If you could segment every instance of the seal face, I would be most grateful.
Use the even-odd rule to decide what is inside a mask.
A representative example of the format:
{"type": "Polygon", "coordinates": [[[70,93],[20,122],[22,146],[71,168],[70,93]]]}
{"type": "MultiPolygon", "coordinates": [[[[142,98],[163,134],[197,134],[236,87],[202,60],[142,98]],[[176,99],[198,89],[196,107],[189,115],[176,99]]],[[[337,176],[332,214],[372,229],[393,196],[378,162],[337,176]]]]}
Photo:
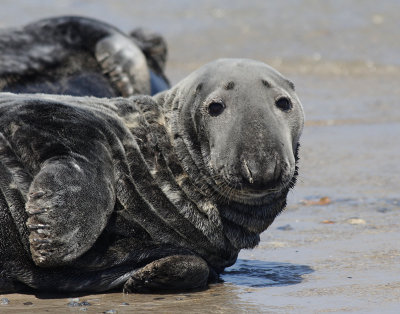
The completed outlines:
{"type": "Polygon", "coordinates": [[[266,64],[246,59],[221,59],[204,66],[167,91],[154,96],[106,99],[43,95],[22,95],[4,94],[0,96],[0,207],[1,237],[6,240],[0,248],[1,263],[0,290],[13,290],[18,282],[39,290],[54,289],[65,291],[106,290],[123,285],[126,292],[186,289],[203,287],[225,268],[235,262],[240,249],[254,247],[259,241],[259,234],[266,229],[285,206],[287,193],[294,186],[297,174],[297,152],[304,121],[303,109],[295,93],[293,84],[266,64]]]}
{"type": "Polygon", "coordinates": [[[0,90],[18,93],[44,93],[102,97],[129,96],[139,94],[154,94],[168,88],[169,84],[164,72],[167,51],[165,42],[161,36],[137,30],[129,36],[112,26],[97,20],[82,17],[70,16],[65,16],[41,20],[19,28],[0,31],[0,90]]]}
{"type": "MultiPolygon", "coordinates": [[[[292,84],[271,68],[258,62],[245,60],[221,60],[210,65],[213,69],[213,77],[209,76],[207,66],[196,73],[196,82],[191,82],[190,78],[182,84],[192,85],[191,89],[196,92],[192,103],[187,102],[182,106],[177,126],[186,126],[180,132],[176,126],[176,133],[197,135],[197,141],[201,144],[200,149],[193,147],[192,155],[201,160],[202,166],[215,181],[214,188],[223,194],[222,187],[232,190],[229,200],[252,204],[263,201],[264,197],[289,184],[295,172],[295,153],[303,123],[303,111],[292,84]],[[223,182],[222,186],[217,182],[223,182]]],[[[192,143],[193,139],[186,140],[192,143]]]]}

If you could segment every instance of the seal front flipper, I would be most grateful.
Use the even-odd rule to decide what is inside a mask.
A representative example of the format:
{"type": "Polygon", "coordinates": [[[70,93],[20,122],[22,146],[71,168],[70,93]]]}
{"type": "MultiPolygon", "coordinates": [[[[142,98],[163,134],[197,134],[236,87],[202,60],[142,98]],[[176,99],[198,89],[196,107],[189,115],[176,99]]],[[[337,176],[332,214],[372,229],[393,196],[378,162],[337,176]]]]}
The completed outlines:
{"type": "Polygon", "coordinates": [[[206,262],[200,257],[193,255],[174,255],[156,260],[137,270],[125,284],[123,289],[125,293],[138,292],[147,292],[165,290],[186,290],[202,288],[206,286],[209,276],[209,268],[206,262]]]}
{"type": "MultiPolygon", "coordinates": [[[[36,265],[44,267],[58,266],[70,263],[87,251],[97,239],[106,225],[113,208],[115,200],[115,194],[113,184],[111,166],[104,165],[90,161],[82,157],[67,157],[52,158],[44,162],[40,171],[35,177],[30,187],[26,206],[26,210],[29,216],[27,226],[30,231],[29,239],[32,258],[36,265]]],[[[101,153],[101,147],[96,147],[97,151],[101,153]]]]}
{"type": "Polygon", "coordinates": [[[96,44],[95,51],[95,56],[103,71],[103,73],[109,76],[111,81],[125,98],[137,94],[150,94],[150,75],[145,56],[141,50],[134,43],[131,39],[120,34],[114,34],[101,40],[96,44]]]}
{"type": "Polygon", "coordinates": [[[129,33],[130,35],[146,57],[150,72],[151,91],[151,95],[154,95],[162,91],[166,90],[170,88],[170,83],[168,79],[164,74],[165,70],[165,66],[167,59],[168,50],[167,45],[163,37],[156,33],[150,32],[141,28],[138,28],[129,33]]]}

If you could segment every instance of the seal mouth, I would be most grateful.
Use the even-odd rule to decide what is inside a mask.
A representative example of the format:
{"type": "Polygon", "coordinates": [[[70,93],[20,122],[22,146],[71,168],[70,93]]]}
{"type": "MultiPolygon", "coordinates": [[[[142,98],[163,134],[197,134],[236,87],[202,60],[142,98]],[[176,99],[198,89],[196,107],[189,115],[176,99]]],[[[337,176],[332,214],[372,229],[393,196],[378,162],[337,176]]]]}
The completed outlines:
{"type": "Polygon", "coordinates": [[[272,202],[275,200],[280,198],[288,192],[290,188],[294,187],[296,180],[296,175],[292,175],[294,176],[287,182],[280,182],[275,185],[267,189],[265,188],[258,188],[245,186],[238,184],[230,184],[225,181],[223,183],[217,184],[216,189],[219,195],[218,200],[225,200],[228,204],[233,201],[238,203],[250,205],[260,205],[272,202]]]}
{"type": "Polygon", "coordinates": [[[259,203],[266,198],[274,198],[279,195],[280,195],[294,186],[295,178],[295,174],[294,174],[288,178],[284,178],[282,177],[277,180],[271,181],[267,184],[263,185],[258,185],[242,182],[244,181],[237,178],[233,178],[229,179],[224,176],[219,176],[219,179],[215,179],[215,188],[222,197],[229,201],[237,201],[235,202],[250,204],[259,203]]]}
{"type": "Polygon", "coordinates": [[[290,182],[290,178],[289,180],[280,179],[272,181],[267,184],[263,185],[255,185],[251,182],[248,184],[241,184],[235,188],[237,193],[243,197],[263,197],[265,196],[279,193],[286,189],[290,182]]]}

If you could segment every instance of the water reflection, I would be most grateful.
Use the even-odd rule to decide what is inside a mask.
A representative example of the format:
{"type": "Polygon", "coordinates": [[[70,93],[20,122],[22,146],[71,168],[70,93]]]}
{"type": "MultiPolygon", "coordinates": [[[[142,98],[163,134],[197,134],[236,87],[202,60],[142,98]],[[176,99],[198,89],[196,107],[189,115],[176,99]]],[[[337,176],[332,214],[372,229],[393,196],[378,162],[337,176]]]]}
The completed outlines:
{"type": "Polygon", "coordinates": [[[288,263],[267,262],[258,260],[247,260],[239,259],[235,264],[224,272],[221,277],[225,283],[231,283],[238,286],[257,287],[282,286],[296,284],[300,283],[302,280],[302,275],[312,273],[313,269],[306,265],[300,265],[288,263]]]}

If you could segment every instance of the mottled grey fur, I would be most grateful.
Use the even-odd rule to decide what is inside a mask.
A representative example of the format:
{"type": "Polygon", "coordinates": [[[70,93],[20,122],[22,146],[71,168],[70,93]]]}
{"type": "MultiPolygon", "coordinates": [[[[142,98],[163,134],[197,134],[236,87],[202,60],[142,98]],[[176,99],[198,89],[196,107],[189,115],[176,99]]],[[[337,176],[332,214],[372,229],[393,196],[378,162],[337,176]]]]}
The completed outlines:
{"type": "Polygon", "coordinates": [[[126,97],[138,94],[152,94],[168,88],[168,81],[163,73],[167,54],[166,44],[161,36],[139,30],[133,32],[128,36],[113,26],[94,19],[72,16],[63,16],[38,21],[19,28],[0,30],[0,90],[18,93],[45,93],[81,96],[111,97],[120,96],[126,97]]]}
{"type": "Polygon", "coordinates": [[[244,59],[222,59],[204,66],[169,90],[153,97],[147,96],[108,99],[45,95],[18,95],[3,93],[0,99],[0,291],[14,291],[24,286],[42,290],[77,291],[102,291],[122,286],[126,292],[177,289],[190,289],[203,287],[226,267],[235,262],[240,249],[254,247],[259,241],[259,236],[285,207],[288,190],[294,185],[297,174],[297,150],[304,119],[302,108],[291,83],[274,70],[263,63],[244,59]]]}

